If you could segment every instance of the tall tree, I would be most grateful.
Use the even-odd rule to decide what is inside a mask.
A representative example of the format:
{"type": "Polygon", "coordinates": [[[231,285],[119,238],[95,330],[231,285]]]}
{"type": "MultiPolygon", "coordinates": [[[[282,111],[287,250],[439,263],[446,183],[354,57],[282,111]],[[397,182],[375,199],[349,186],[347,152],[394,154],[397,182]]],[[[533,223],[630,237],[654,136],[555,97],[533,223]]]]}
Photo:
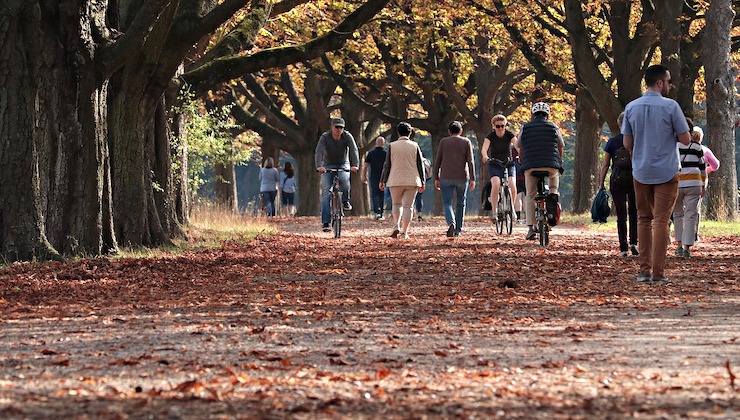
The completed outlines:
{"type": "MultiPolygon", "coordinates": [[[[712,42],[705,42],[702,55],[705,69],[708,135],[715,153],[719,156],[729,158],[735,156],[734,128],[737,116],[736,93],[735,85],[738,74],[731,61],[731,32],[735,14],[730,0],[714,0],[709,7],[706,18],[706,32],[705,39],[712,42]]],[[[721,165],[719,170],[710,176],[709,181],[707,213],[709,218],[728,221],[735,220],[738,213],[737,180],[736,168],[732,163],[721,165]]]]}
{"type": "Polygon", "coordinates": [[[201,89],[247,73],[316,57],[328,50],[339,48],[355,30],[385,6],[389,0],[368,0],[333,28],[306,43],[282,48],[251,50],[252,42],[270,14],[270,3],[259,0],[226,0],[222,2],[190,0],[112,1],[110,10],[105,2],[62,0],[55,2],[12,0],[0,7],[0,37],[4,41],[0,47],[1,72],[8,86],[21,86],[25,89],[6,89],[2,101],[8,105],[0,116],[0,161],[15,164],[2,167],[0,180],[0,252],[7,260],[57,258],[60,252],[71,254],[98,254],[116,249],[118,242],[129,245],[153,245],[167,241],[178,229],[172,216],[174,199],[167,190],[171,184],[166,111],[163,95],[192,46],[225,23],[248,4],[249,13],[236,26],[241,29],[240,50],[228,49],[217,57],[182,78],[201,89]],[[164,195],[155,191],[155,185],[163,187],[164,195]]]}

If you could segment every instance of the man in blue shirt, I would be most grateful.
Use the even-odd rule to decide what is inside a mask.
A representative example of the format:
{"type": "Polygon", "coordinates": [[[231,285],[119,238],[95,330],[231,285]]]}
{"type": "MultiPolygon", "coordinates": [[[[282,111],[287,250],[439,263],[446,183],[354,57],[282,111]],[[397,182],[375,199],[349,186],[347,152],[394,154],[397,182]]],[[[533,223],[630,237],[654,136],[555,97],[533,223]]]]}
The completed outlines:
{"type": "Polygon", "coordinates": [[[624,147],[632,152],[632,165],[638,220],[639,258],[640,266],[637,282],[667,283],[664,273],[667,248],[670,240],[669,233],[669,221],[678,193],[678,175],[680,165],[676,141],[686,145],[690,143],[689,128],[682,110],[676,101],[665,97],[669,92],[671,84],[670,71],[663,65],[653,65],[647,69],[644,76],[646,91],[643,96],[629,103],[626,108],[622,129],[624,147]]]}
{"type": "Polygon", "coordinates": [[[384,164],[386,159],[386,152],[384,148],[385,140],[383,136],[378,136],[375,143],[375,148],[367,153],[365,160],[365,167],[362,173],[362,179],[365,184],[369,183],[372,207],[376,220],[383,220],[385,191],[380,190],[379,186],[384,164]]]}
{"type": "MultiPolygon", "coordinates": [[[[343,118],[332,118],[331,123],[331,129],[320,136],[315,152],[315,163],[317,171],[321,173],[321,208],[322,230],[326,232],[330,231],[331,211],[330,205],[331,197],[331,190],[334,180],[334,174],[326,169],[342,169],[357,173],[359,166],[359,152],[353,136],[345,130],[345,122],[343,118]]],[[[348,172],[338,172],[344,210],[352,210],[349,199],[350,181],[348,172]]]]}

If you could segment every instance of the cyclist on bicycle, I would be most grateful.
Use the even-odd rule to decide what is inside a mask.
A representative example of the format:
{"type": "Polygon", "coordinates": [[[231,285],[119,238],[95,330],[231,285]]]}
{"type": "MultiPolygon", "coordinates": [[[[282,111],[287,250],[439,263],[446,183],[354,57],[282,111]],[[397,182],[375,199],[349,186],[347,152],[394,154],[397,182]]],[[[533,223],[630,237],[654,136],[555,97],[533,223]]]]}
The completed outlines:
{"type": "Polygon", "coordinates": [[[525,239],[530,240],[536,239],[537,232],[534,226],[534,199],[537,193],[537,178],[531,175],[533,171],[547,171],[549,175],[548,179],[549,193],[558,194],[559,176],[562,171],[562,157],[564,146],[564,141],[558,127],[548,120],[551,111],[549,105],[543,102],[537,102],[531,107],[532,119],[522,127],[517,137],[517,148],[520,154],[521,167],[525,174],[526,196],[525,202],[526,210],[526,223],[530,227],[525,239]]]}
{"type": "MultiPolygon", "coordinates": [[[[504,115],[498,114],[493,117],[491,121],[494,131],[488,134],[484,140],[481,150],[482,162],[488,165],[488,172],[491,183],[491,191],[489,199],[492,207],[492,219],[496,221],[498,214],[498,198],[505,169],[500,165],[511,160],[512,149],[515,145],[516,135],[506,128],[507,120],[504,115]]],[[[513,165],[506,169],[508,172],[508,182],[511,193],[511,197],[516,197],[517,192],[516,187],[516,171],[513,165]]]]}
{"type": "MultiPolygon", "coordinates": [[[[335,174],[326,169],[348,169],[352,172],[357,172],[359,167],[359,152],[353,136],[345,130],[345,122],[343,118],[332,118],[331,123],[331,129],[320,136],[315,151],[315,163],[317,171],[321,173],[321,212],[322,230],[326,232],[330,231],[331,211],[330,204],[332,187],[335,174]]],[[[335,175],[339,178],[344,209],[348,211],[352,209],[349,199],[350,185],[348,172],[339,172],[335,175]]]]}

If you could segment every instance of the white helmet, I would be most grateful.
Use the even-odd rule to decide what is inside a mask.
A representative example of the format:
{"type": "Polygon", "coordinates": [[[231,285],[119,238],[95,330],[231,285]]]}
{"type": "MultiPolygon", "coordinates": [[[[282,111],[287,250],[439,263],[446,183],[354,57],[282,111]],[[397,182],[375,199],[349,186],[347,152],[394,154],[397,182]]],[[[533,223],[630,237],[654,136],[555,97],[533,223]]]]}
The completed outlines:
{"type": "Polygon", "coordinates": [[[543,112],[548,115],[551,113],[549,105],[543,102],[537,102],[532,106],[531,110],[532,114],[534,114],[538,112],[543,112]]]}

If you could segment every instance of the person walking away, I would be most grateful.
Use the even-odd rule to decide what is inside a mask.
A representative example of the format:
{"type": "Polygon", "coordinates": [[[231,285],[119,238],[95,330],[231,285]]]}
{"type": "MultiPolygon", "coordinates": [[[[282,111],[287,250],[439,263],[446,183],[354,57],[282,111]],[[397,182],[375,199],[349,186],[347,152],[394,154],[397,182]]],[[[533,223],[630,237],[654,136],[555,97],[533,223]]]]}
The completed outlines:
{"type": "Polygon", "coordinates": [[[375,142],[375,146],[372,150],[368,152],[364,161],[364,169],[361,173],[363,183],[368,184],[370,189],[370,193],[372,209],[376,220],[383,220],[384,203],[385,193],[379,187],[384,164],[386,159],[386,152],[384,148],[385,140],[383,136],[378,136],[375,142]]]}
{"type": "MultiPolygon", "coordinates": [[[[418,221],[423,221],[423,208],[424,202],[422,193],[418,193],[415,200],[415,207],[418,221]]],[[[423,156],[423,151],[422,154],[422,159],[424,167],[425,179],[425,183],[428,182],[432,175],[432,166],[430,160],[423,156]]],[[[412,126],[412,131],[410,136],[409,136],[412,141],[418,142],[416,136],[417,132],[412,126]]]]}
{"type": "Polygon", "coordinates": [[[632,101],[626,106],[622,129],[624,146],[631,151],[635,194],[638,213],[639,265],[638,282],[664,283],[668,281],[664,273],[667,248],[670,240],[669,233],[669,222],[678,192],[678,174],[680,167],[676,140],[687,146],[690,142],[689,128],[678,102],[664,96],[669,93],[671,84],[671,73],[664,65],[652,65],[646,69],[644,76],[646,90],[643,96],[632,101]]]}
{"type": "MultiPolygon", "coordinates": [[[[674,236],[677,243],[675,255],[679,257],[690,258],[691,254],[690,247],[694,245],[696,234],[696,228],[699,218],[698,213],[701,200],[705,194],[706,168],[703,149],[693,138],[688,146],[681,143],[676,144],[679,153],[680,167],[678,178],[678,192],[676,202],[673,210],[674,236]]],[[[688,126],[693,128],[691,121],[687,119],[688,126]]]]}
{"type": "MultiPolygon", "coordinates": [[[[640,255],[637,246],[638,239],[637,232],[637,211],[635,199],[635,192],[633,182],[631,156],[629,151],[624,146],[622,132],[609,139],[604,149],[604,157],[600,174],[599,186],[604,189],[606,175],[611,165],[611,172],[609,190],[616,209],[620,256],[627,257],[629,251],[634,255],[640,255]]],[[[617,122],[620,132],[624,116],[624,111],[617,117],[617,122]]]]}
{"type": "Polygon", "coordinates": [[[296,189],[295,170],[291,162],[285,162],[283,171],[281,174],[281,179],[280,183],[281,187],[281,196],[282,212],[284,217],[295,216],[295,197],[296,189]]]}
{"type": "MultiPolygon", "coordinates": [[[[704,133],[702,127],[694,126],[691,134],[692,140],[701,144],[706,165],[706,173],[707,175],[705,183],[705,198],[706,196],[706,191],[708,188],[708,175],[718,170],[720,166],[720,162],[711,150],[706,145],[702,144],[704,133]]],[[[701,216],[701,210],[703,199],[699,201],[698,217],[695,238],[695,242],[699,242],[699,231],[701,216]]]]}
{"type": "Polygon", "coordinates": [[[514,209],[516,213],[516,224],[523,224],[524,222],[521,215],[522,210],[523,210],[526,192],[524,171],[521,168],[521,164],[518,151],[515,147],[512,151],[512,157],[515,163],[516,184],[516,194],[512,195],[514,198],[514,209]]]}
{"type": "Polygon", "coordinates": [[[534,210],[535,206],[534,199],[537,193],[537,179],[531,173],[535,171],[545,171],[549,173],[548,180],[549,193],[558,195],[559,176],[562,171],[562,157],[564,146],[564,141],[560,131],[556,125],[548,120],[551,112],[549,105],[543,102],[536,102],[531,109],[532,119],[522,127],[517,138],[517,148],[519,152],[525,177],[526,196],[525,200],[526,222],[529,228],[526,237],[527,241],[536,239],[537,232],[534,226],[535,218],[534,210]]]}
{"type": "MultiPolygon", "coordinates": [[[[340,169],[349,170],[354,173],[358,172],[359,162],[359,152],[353,136],[345,130],[345,122],[343,118],[332,118],[331,123],[331,129],[321,135],[315,150],[315,163],[317,171],[321,174],[321,213],[322,229],[325,233],[330,231],[331,210],[330,205],[332,188],[335,174],[326,169],[340,169]]],[[[349,172],[337,172],[341,191],[344,209],[348,211],[352,209],[349,199],[350,185],[349,172]]]]}
{"type": "Polygon", "coordinates": [[[489,199],[492,207],[491,213],[494,223],[497,219],[498,215],[497,208],[500,189],[505,170],[508,171],[508,182],[511,193],[511,197],[516,197],[517,193],[516,184],[516,168],[513,166],[506,168],[501,167],[495,160],[505,164],[511,160],[512,150],[515,148],[516,138],[515,134],[506,128],[507,124],[507,120],[504,115],[498,114],[493,117],[491,121],[494,130],[485,137],[481,150],[482,163],[488,165],[488,172],[491,184],[491,191],[489,199]]]}
{"type": "Polygon", "coordinates": [[[391,237],[396,238],[400,235],[403,238],[409,238],[408,231],[412,217],[414,201],[418,193],[424,192],[426,179],[422,153],[417,143],[408,138],[412,132],[412,126],[404,121],[397,126],[398,140],[390,144],[387,152],[379,188],[384,191],[386,187],[390,189],[393,204],[392,213],[394,227],[391,237]]]}
{"type": "Polygon", "coordinates": [[[260,186],[260,193],[263,199],[266,211],[266,217],[275,217],[275,201],[277,194],[278,186],[280,175],[278,169],[274,167],[274,159],[271,157],[267,157],[259,174],[260,186]]]}
{"type": "Polygon", "coordinates": [[[466,203],[467,191],[475,189],[475,172],[472,142],[467,138],[462,136],[462,123],[454,121],[449,124],[448,129],[449,136],[442,139],[438,145],[433,170],[433,176],[435,180],[435,188],[442,192],[444,214],[448,227],[446,234],[448,237],[459,236],[463,228],[466,203]],[[452,202],[453,195],[456,196],[456,207],[453,211],[452,202]]]}

